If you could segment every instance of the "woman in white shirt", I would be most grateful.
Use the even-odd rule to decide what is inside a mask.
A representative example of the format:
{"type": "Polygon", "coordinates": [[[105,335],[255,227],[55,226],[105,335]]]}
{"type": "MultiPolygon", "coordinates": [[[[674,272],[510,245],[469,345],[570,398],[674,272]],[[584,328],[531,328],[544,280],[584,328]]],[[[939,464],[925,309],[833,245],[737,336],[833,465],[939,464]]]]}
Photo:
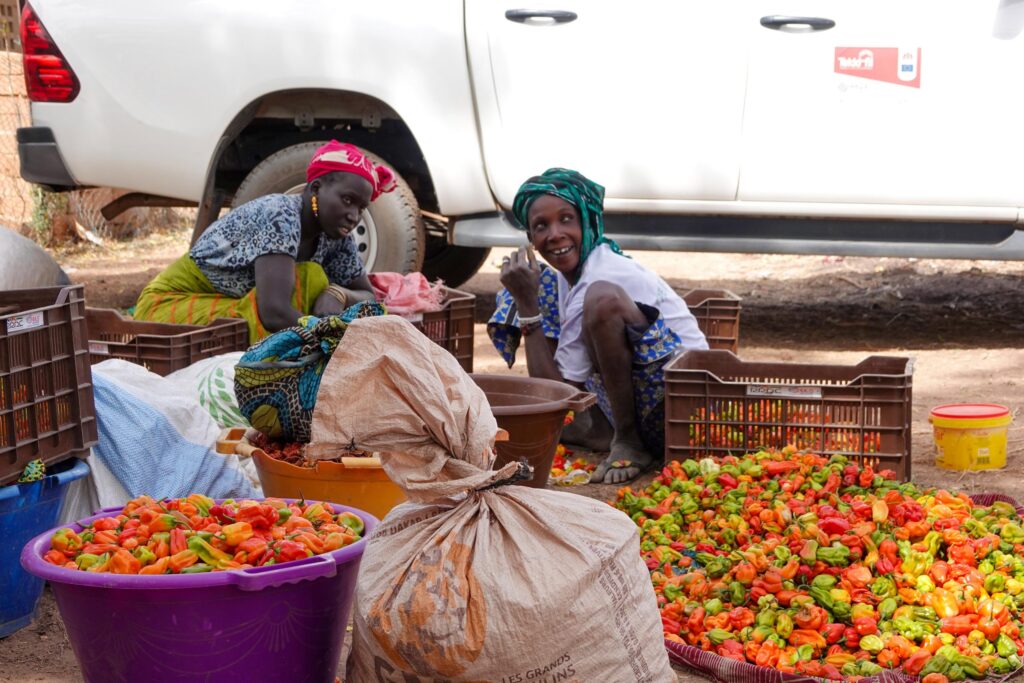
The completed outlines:
{"type": "MultiPolygon", "coordinates": [[[[598,405],[611,424],[610,454],[594,473],[592,482],[624,483],[661,462],[664,446],[664,366],[683,350],[707,348],[707,343],[685,303],[662,278],[625,256],[616,243],[603,235],[603,206],[604,188],[574,171],[554,168],[523,183],[515,198],[512,212],[532,243],[504,259],[500,280],[506,289],[497,294],[497,310],[487,326],[493,342],[511,367],[520,342],[524,337],[529,375],[563,381],[588,389],[598,395],[598,405]],[[550,267],[536,263],[536,251],[550,267]]],[[[594,411],[577,417],[576,431],[599,432],[603,418],[594,411]]]]}

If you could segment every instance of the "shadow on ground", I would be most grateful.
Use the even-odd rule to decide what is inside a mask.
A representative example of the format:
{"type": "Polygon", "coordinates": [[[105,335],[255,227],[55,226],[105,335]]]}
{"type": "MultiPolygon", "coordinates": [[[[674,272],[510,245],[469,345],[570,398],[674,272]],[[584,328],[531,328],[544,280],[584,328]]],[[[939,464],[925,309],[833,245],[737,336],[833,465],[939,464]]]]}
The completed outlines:
{"type": "MultiPolygon", "coordinates": [[[[741,345],[858,350],[903,348],[930,349],[984,347],[1024,347],[1024,282],[1020,276],[988,272],[976,268],[965,272],[924,274],[910,267],[887,270],[883,276],[860,273],[819,274],[803,279],[769,280],[705,280],[669,278],[669,283],[680,292],[696,287],[726,289],[742,296],[741,345]]],[[[500,286],[496,274],[480,274],[466,287],[477,294],[477,322],[485,322],[494,309],[494,294],[500,286]]]]}

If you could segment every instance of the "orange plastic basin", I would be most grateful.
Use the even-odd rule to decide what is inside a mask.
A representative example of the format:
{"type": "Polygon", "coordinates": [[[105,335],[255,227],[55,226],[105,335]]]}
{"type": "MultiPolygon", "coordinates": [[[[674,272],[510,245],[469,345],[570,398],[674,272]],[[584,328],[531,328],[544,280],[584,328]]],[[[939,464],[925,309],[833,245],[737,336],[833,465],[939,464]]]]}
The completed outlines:
{"type": "Polygon", "coordinates": [[[296,466],[270,457],[261,449],[252,448],[251,452],[265,497],[298,498],[331,502],[354,507],[364,510],[381,519],[395,506],[407,499],[398,485],[391,481],[376,458],[351,458],[357,460],[367,461],[356,467],[348,467],[341,463],[320,461],[312,468],[296,466]]]}

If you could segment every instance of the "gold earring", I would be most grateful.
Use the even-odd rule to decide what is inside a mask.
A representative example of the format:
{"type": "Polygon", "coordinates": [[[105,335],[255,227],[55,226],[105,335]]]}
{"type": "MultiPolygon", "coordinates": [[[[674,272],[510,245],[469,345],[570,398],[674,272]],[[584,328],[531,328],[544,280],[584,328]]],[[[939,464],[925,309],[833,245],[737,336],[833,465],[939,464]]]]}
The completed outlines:
{"type": "Polygon", "coordinates": [[[312,211],[315,217],[318,217],[318,203],[316,195],[311,195],[311,205],[312,211]]]}

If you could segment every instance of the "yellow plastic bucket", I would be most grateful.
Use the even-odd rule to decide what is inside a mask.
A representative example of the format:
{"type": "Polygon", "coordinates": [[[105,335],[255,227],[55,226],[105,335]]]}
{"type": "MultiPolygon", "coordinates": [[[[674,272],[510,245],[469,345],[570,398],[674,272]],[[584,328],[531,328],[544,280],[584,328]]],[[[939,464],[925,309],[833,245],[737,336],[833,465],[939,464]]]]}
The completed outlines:
{"type": "Polygon", "coordinates": [[[962,470],[978,470],[997,469],[1005,466],[1006,460],[1007,429],[1012,420],[1008,407],[996,404],[949,404],[936,407],[930,413],[929,420],[933,425],[936,450],[936,465],[945,469],[962,470]]]}

